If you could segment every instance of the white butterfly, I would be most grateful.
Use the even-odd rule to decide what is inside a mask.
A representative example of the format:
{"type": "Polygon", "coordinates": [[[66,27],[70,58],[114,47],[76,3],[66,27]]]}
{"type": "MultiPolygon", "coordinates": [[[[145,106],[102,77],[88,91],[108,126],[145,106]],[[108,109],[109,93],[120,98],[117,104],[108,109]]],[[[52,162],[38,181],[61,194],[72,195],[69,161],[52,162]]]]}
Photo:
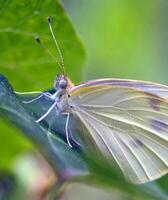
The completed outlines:
{"type": "MultiPolygon", "coordinates": [[[[41,117],[37,121],[38,123],[46,117],[50,113],[52,109],[56,109],[59,114],[67,115],[66,126],[66,134],[67,142],[71,148],[72,146],[69,139],[69,120],[71,115],[76,116],[84,126],[86,133],[81,130],[81,134],[88,138],[93,145],[92,149],[96,148],[99,149],[102,155],[109,160],[114,160],[118,164],[128,181],[138,184],[148,182],[156,179],[162,176],[168,172],[168,91],[168,87],[164,85],[141,81],[131,80],[107,79],[101,79],[85,82],[75,86],[74,86],[65,74],[63,69],[63,73],[64,74],[57,76],[54,86],[56,90],[55,94],[43,93],[38,97],[26,103],[30,103],[40,98],[44,95],[50,98],[53,102],[53,104],[49,110],[41,117]]],[[[50,18],[48,19],[50,29],[60,54],[61,54],[51,26],[50,18]]],[[[62,69],[63,67],[63,60],[61,56],[62,62],[62,69]]]]}

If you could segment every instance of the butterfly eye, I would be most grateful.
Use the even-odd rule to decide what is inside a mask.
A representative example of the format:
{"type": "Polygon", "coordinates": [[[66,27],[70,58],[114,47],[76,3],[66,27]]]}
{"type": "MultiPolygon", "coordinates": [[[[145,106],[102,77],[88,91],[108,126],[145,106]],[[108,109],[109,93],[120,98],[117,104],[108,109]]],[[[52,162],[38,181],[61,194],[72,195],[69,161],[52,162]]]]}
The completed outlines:
{"type": "Polygon", "coordinates": [[[67,86],[67,81],[64,79],[63,79],[59,81],[59,87],[63,89],[65,89],[67,86]]]}

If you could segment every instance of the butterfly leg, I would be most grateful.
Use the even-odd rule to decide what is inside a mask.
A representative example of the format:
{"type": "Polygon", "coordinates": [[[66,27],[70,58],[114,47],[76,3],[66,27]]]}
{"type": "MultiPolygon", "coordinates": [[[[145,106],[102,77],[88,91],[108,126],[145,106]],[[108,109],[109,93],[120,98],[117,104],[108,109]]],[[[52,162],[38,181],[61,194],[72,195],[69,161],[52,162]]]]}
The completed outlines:
{"type": "Polygon", "coordinates": [[[69,129],[69,122],[70,114],[68,113],[64,113],[66,116],[67,114],[66,125],[65,127],[66,135],[67,142],[70,147],[71,149],[72,147],[72,146],[69,139],[69,132],[70,134],[69,129]]]}
{"type": "Polygon", "coordinates": [[[41,95],[31,100],[27,101],[22,101],[23,103],[28,104],[33,102],[39,99],[44,96],[51,98],[52,95],[48,92],[32,91],[34,92],[15,92],[13,93],[22,95],[27,94],[41,94],[41,95]]]}
{"type": "Polygon", "coordinates": [[[37,120],[35,121],[38,123],[44,119],[52,110],[52,108],[53,110],[57,103],[56,101],[55,101],[53,105],[48,109],[48,111],[37,120]]]}
{"type": "Polygon", "coordinates": [[[44,92],[39,91],[25,92],[20,92],[12,91],[16,94],[24,95],[27,94],[42,94],[44,92]]]}
{"type": "Polygon", "coordinates": [[[72,148],[73,147],[71,143],[69,138],[70,138],[79,146],[81,146],[73,137],[71,130],[69,128],[69,123],[70,113],[64,113],[62,114],[67,116],[65,129],[66,131],[66,137],[68,145],[72,148]]]}
{"type": "Polygon", "coordinates": [[[51,98],[52,95],[50,93],[46,92],[47,93],[43,93],[39,96],[31,100],[27,101],[22,101],[23,103],[28,104],[33,102],[39,99],[44,96],[51,98]]]}

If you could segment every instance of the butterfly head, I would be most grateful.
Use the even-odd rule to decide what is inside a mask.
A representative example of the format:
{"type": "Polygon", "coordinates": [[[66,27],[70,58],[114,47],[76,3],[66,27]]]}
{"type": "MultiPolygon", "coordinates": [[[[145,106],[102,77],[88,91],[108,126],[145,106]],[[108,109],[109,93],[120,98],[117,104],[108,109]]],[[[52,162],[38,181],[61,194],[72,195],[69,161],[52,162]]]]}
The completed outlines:
{"type": "Polygon", "coordinates": [[[54,87],[56,90],[61,89],[65,90],[69,88],[73,87],[73,85],[69,78],[65,75],[57,75],[54,83],[54,87]]]}

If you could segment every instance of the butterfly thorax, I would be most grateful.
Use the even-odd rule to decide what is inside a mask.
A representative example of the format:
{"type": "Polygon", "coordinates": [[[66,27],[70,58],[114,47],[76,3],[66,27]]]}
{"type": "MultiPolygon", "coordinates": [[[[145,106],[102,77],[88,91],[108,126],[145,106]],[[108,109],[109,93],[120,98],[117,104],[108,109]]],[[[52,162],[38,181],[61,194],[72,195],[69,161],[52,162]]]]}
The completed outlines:
{"type": "Polygon", "coordinates": [[[73,87],[73,85],[68,77],[64,75],[57,75],[57,76],[54,83],[54,87],[56,91],[53,95],[52,97],[57,103],[57,109],[59,113],[66,112],[70,112],[70,106],[68,100],[69,100],[69,96],[68,92],[71,87],[73,87]]]}

